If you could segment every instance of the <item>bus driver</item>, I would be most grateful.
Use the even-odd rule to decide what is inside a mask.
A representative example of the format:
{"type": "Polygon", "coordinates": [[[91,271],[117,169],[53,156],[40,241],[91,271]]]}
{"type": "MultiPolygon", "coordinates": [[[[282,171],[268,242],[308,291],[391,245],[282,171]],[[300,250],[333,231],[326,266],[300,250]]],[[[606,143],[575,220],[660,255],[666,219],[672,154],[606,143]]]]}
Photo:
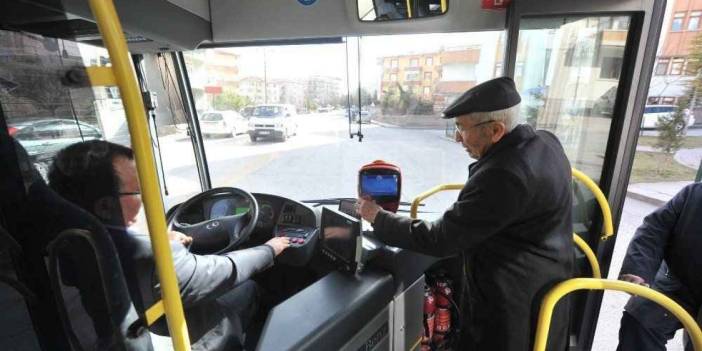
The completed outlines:
{"type": "MultiPolygon", "coordinates": [[[[60,195],[96,216],[107,228],[117,249],[130,292],[138,292],[137,296],[131,295],[136,308],[142,312],[160,299],[160,293],[154,284],[158,282],[151,274],[155,271],[153,253],[149,236],[129,229],[141,208],[140,188],[132,150],[120,145],[100,140],[91,140],[70,145],[58,153],[49,173],[50,186],[60,195]]],[[[289,246],[288,238],[277,237],[260,246],[219,255],[196,255],[189,252],[182,243],[190,239],[180,234],[171,234],[171,248],[190,338],[194,350],[234,350],[243,348],[246,325],[255,312],[256,284],[248,279],[253,275],[273,265],[275,257],[289,246]]],[[[163,317],[149,329],[158,334],[167,335],[167,327],[163,317]]]]}
{"type": "MultiPolygon", "coordinates": [[[[462,297],[461,350],[526,350],[532,348],[537,314],[541,299],[547,289],[572,276],[573,264],[571,167],[561,145],[554,135],[545,131],[535,131],[531,126],[517,123],[520,97],[511,78],[502,77],[485,82],[467,91],[444,111],[444,118],[455,118],[455,138],[476,161],[469,166],[469,177],[456,202],[436,221],[415,220],[385,211],[368,197],[358,199],[358,213],[373,225],[375,236],[386,244],[435,256],[461,255],[466,274],[462,297]]],[[[566,348],[569,307],[563,302],[555,309],[548,349],[561,350],[566,348]]]]}

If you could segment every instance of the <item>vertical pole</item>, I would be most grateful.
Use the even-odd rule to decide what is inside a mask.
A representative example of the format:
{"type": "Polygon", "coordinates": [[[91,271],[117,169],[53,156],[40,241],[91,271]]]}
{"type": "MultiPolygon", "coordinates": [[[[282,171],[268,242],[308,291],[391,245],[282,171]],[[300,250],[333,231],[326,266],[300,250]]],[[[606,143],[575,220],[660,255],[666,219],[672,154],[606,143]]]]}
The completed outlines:
{"type": "Polygon", "coordinates": [[[121,25],[112,0],[89,0],[90,7],[95,17],[104,42],[109,52],[113,71],[124,103],[132,145],[134,149],[138,173],[142,186],[142,194],[155,261],[161,287],[167,321],[174,348],[178,351],[190,351],[190,343],[178,283],[166,230],[165,215],[156,170],[156,166],[151,146],[142,98],[138,86],[121,25]]]}

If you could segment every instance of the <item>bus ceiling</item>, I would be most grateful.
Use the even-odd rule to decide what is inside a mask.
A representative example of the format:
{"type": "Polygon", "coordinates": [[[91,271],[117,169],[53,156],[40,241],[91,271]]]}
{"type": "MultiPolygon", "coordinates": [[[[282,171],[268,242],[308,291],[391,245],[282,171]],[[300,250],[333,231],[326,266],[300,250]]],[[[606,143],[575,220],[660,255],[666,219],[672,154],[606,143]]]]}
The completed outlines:
{"type": "MultiPolygon", "coordinates": [[[[122,0],[115,2],[132,53],[141,53],[191,50],[202,47],[251,44],[259,42],[290,43],[337,38],[345,36],[488,31],[505,30],[508,22],[506,9],[483,9],[483,0],[425,0],[426,4],[436,2],[441,4],[442,14],[418,18],[419,12],[405,9],[404,18],[398,20],[360,19],[367,13],[361,9],[371,6],[377,12],[383,12],[377,7],[386,0],[327,1],[313,0],[278,0],[256,1],[230,0],[122,0]]],[[[65,38],[96,45],[102,43],[86,0],[27,0],[19,2],[11,2],[14,11],[1,11],[0,22],[3,28],[32,32],[51,37],[65,38]]],[[[538,6],[539,15],[556,14],[566,7],[569,13],[593,13],[593,9],[606,12],[627,11],[642,11],[649,7],[645,3],[654,1],[626,0],[585,2],[573,0],[564,0],[553,6],[538,6]]],[[[518,6],[526,5],[527,0],[513,0],[518,6]]]]}

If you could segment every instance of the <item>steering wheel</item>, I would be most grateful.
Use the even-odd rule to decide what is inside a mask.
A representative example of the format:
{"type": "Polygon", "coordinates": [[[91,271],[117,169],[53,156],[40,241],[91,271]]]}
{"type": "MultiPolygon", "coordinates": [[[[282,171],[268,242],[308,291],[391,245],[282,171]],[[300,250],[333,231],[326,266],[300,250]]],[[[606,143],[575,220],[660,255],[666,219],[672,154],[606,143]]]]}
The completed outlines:
{"type": "Polygon", "coordinates": [[[178,206],[168,220],[168,230],[181,232],[194,238],[189,248],[191,252],[199,254],[218,254],[231,251],[240,244],[246,241],[255,227],[259,214],[259,206],[252,194],[242,189],[230,187],[221,187],[211,189],[194,196],[178,206]],[[181,214],[187,212],[194,206],[202,206],[202,201],[209,198],[218,197],[226,198],[226,195],[231,195],[244,197],[251,204],[250,209],[246,213],[223,216],[212,219],[208,219],[198,223],[190,224],[180,222],[181,214]]]}

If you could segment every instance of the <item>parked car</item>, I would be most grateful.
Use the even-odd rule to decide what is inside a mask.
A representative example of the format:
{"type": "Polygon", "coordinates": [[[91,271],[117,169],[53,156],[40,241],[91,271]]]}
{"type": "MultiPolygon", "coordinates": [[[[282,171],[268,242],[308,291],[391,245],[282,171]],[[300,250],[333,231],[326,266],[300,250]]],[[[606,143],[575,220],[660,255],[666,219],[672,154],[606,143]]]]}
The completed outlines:
{"type": "Polygon", "coordinates": [[[55,154],[63,148],[74,143],[86,140],[99,139],[103,138],[102,132],[96,127],[86,123],[78,122],[73,119],[36,119],[38,120],[23,121],[15,123],[10,123],[8,127],[8,133],[12,136],[26,149],[31,161],[41,174],[45,177],[52,159],[55,154]]]}
{"type": "Polygon", "coordinates": [[[358,112],[358,109],[355,107],[351,107],[350,111],[350,115],[354,123],[358,123],[360,118],[360,119],[361,123],[362,123],[366,124],[371,122],[372,116],[372,115],[371,111],[365,108],[361,109],[360,117],[358,112]]]}
{"type": "Polygon", "coordinates": [[[238,134],[243,134],[248,132],[248,119],[244,117],[235,111],[210,111],[202,114],[200,118],[200,128],[203,136],[213,135],[226,136],[230,136],[234,137],[238,134]]]}
{"type": "Polygon", "coordinates": [[[249,135],[253,143],[260,138],[275,138],[284,141],[289,137],[297,134],[297,130],[296,111],[295,106],[284,104],[273,104],[269,105],[260,105],[255,107],[249,122],[249,135]]]}
{"type": "MultiPolygon", "coordinates": [[[[641,129],[657,129],[657,124],[660,118],[673,114],[676,110],[678,106],[672,105],[646,105],[644,111],[641,129]]],[[[689,110],[685,109],[685,117],[688,127],[692,125],[695,121],[694,117],[689,110]]]]}

